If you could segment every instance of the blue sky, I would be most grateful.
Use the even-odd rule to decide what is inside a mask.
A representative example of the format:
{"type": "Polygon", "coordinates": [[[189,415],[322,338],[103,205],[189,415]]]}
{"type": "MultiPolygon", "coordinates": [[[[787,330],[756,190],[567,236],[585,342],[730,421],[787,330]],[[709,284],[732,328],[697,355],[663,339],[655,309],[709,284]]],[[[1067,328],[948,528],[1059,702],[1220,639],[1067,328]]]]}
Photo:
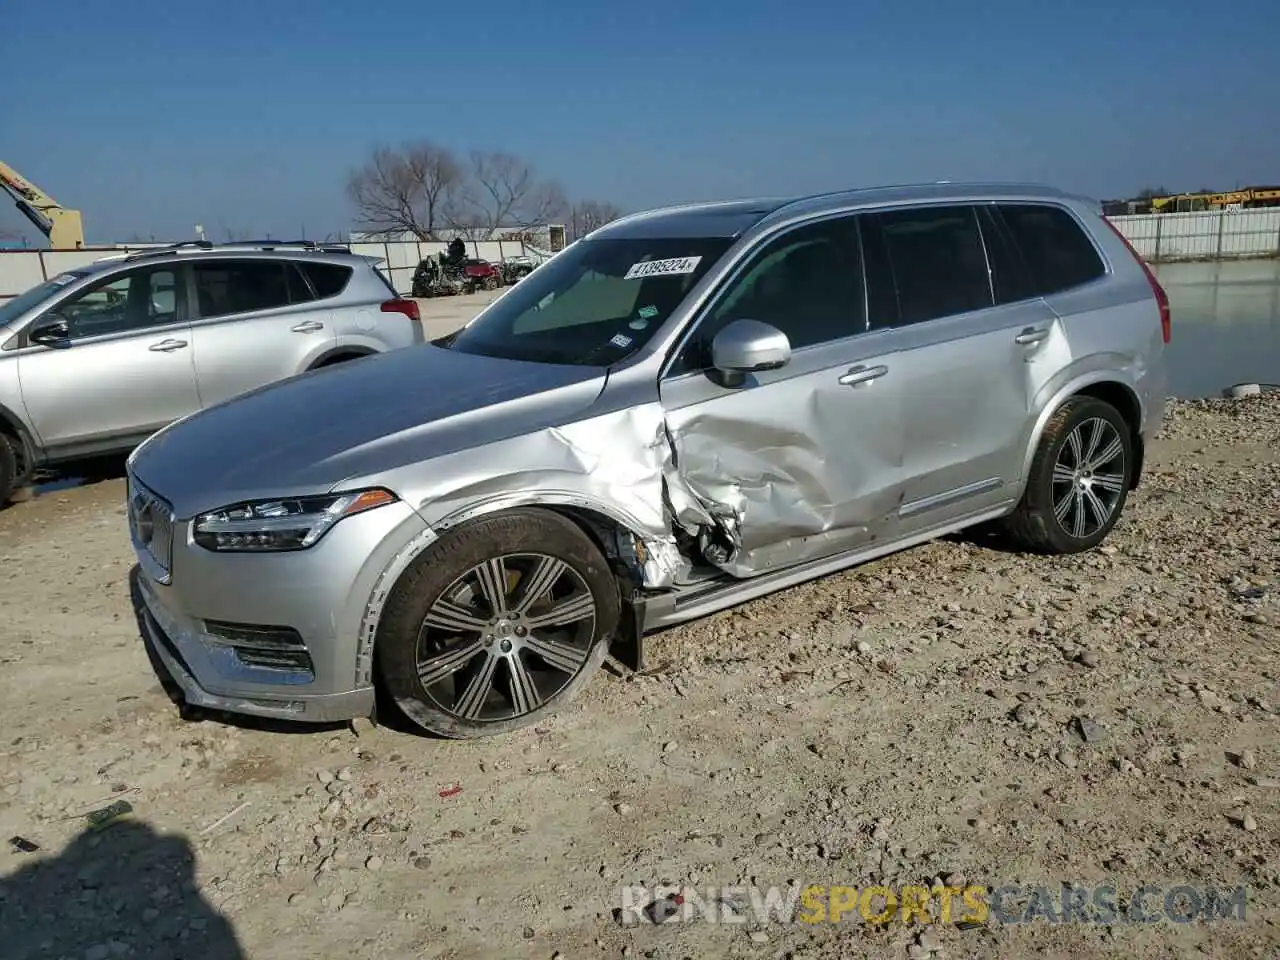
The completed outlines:
{"type": "MultiPolygon", "coordinates": [[[[342,191],[347,172],[379,144],[426,138],[459,149],[501,149],[522,155],[576,198],[599,198],[633,209],[679,201],[942,179],[1032,179],[1110,198],[1160,183],[1174,189],[1279,182],[1280,4],[1272,0],[991,1],[986,3],[725,0],[721,3],[498,2],[220,0],[204,3],[140,0],[9,0],[0,33],[0,156],[68,205],[82,209],[91,242],[142,236],[185,239],[199,221],[217,238],[223,228],[310,237],[347,229],[353,218],[342,191]]],[[[26,223],[8,206],[0,208],[0,229],[26,223]]]]}

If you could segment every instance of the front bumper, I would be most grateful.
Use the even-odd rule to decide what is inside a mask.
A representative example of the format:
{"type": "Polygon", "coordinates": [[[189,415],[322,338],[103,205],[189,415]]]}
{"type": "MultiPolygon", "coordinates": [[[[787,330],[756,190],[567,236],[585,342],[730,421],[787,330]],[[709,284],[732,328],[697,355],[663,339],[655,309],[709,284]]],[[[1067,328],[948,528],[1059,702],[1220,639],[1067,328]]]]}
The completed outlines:
{"type": "Polygon", "coordinates": [[[135,580],[141,634],[151,656],[162,665],[189,704],[216,710],[297,721],[334,722],[372,714],[375,698],[368,663],[371,642],[370,601],[406,546],[420,540],[428,530],[418,515],[404,503],[395,503],[344,519],[308,550],[267,554],[218,554],[193,543],[188,520],[174,522],[172,556],[165,582],[156,578],[144,550],[134,545],[140,561],[135,580]],[[245,662],[233,644],[210,627],[218,623],[291,629],[309,654],[309,668],[280,668],[245,662]]]}

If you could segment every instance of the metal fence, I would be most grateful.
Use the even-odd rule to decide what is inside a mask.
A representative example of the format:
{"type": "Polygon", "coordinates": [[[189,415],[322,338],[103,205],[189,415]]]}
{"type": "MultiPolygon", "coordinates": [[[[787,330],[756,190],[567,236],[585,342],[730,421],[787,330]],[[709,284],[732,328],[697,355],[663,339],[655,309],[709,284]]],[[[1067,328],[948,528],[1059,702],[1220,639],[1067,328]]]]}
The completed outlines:
{"type": "Polygon", "coordinates": [[[1200,260],[1219,260],[1280,255],[1280,208],[1230,209],[1204,212],[1131,215],[1110,218],[1143,258],[1153,263],[1200,260]]]}
{"type": "MultiPolygon", "coordinates": [[[[1187,213],[1173,213],[1118,216],[1110,218],[1144,258],[1152,263],[1194,260],[1225,260],[1250,257],[1280,256],[1280,207],[1187,213]]],[[[94,247],[75,251],[25,250],[0,250],[0,303],[55,275],[110,256],[120,257],[134,249],[153,248],[155,244],[94,247]]],[[[398,241],[350,243],[352,252],[379,258],[397,291],[404,295],[410,294],[413,273],[420,261],[441,254],[448,245],[438,242],[398,241]]],[[[517,240],[467,241],[468,255],[496,262],[521,255],[541,259],[546,253],[517,240]]]]}

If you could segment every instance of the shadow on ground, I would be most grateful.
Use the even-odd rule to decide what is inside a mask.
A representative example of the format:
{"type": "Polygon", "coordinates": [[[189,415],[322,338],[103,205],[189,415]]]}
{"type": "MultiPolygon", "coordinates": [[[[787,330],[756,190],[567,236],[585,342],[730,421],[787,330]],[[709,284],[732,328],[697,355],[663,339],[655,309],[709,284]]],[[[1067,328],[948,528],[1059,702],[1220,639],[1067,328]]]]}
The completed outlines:
{"type": "Polygon", "coordinates": [[[242,960],[245,956],[230,922],[203,898],[196,884],[194,849],[184,836],[159,834],[142,821],[124,820],[78,835],[60,856],[46,858],[39,852],[28,854],[33,861],[0,881],[0,951],[7,960],[66,957],[105,960],[118,956],[151,960],[242,960]]]}

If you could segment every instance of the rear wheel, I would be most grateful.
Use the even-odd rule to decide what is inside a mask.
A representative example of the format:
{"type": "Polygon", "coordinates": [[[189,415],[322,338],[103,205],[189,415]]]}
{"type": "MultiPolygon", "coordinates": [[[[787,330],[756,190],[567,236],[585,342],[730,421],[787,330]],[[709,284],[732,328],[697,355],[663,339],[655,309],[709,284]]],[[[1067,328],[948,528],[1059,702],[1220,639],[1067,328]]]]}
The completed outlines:
{"type": "Polygon", "coordinates": [[[1043,433],[1033,459],[1022,501],[1005,522],[1006,529],[1022,545],[1037,552],[1065,554],[1081,552],[1097,546],[1116,524],[1126,501],[1134,463],[1131,429],[1115,407],[1095,398],[1082,396],[1069,399],[1054,413],[1043,433]]]}
{"type": "Polygon", "coordinates": [[[571,699],[600,667],[620,616],[617,586],[605,560],[592,541],[573,522],[550,511],[532,509],[485,518],[447,534],[404,573],[388,598],[376,640],[379,673],[389,693],[409,718],[427,730],[447,737],[468,738],[505,733],[533,724],[571,699]]]}

